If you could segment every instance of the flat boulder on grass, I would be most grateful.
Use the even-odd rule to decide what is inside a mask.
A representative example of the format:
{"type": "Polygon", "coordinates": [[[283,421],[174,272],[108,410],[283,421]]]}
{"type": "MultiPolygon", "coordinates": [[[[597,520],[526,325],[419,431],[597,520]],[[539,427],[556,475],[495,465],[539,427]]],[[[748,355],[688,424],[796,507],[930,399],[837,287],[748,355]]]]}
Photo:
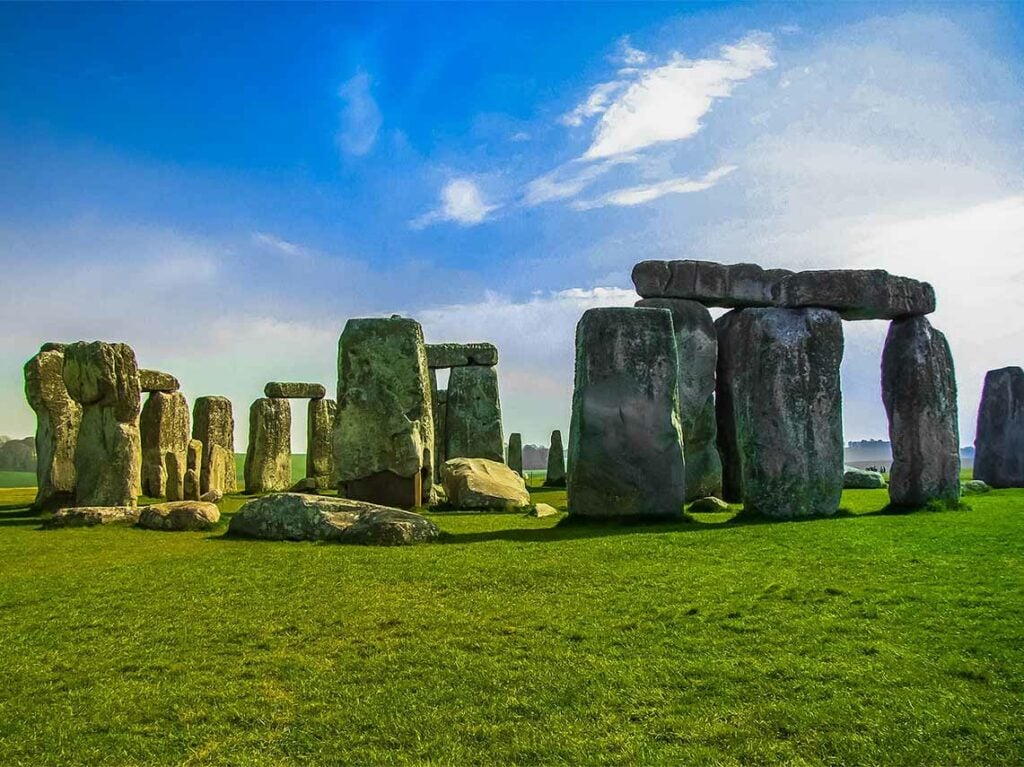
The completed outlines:
{"type": "Polygon", "coordinates": [[[43,523],[45,528],[86,527],[113,524],[134,524],[139,521],[139,508],[126,506],[88,506],[86,507],[72,507],[61,509],[43,523]]]}
{"type": "Polygon", "coordinates": [[[707,496],[693,501],[687,510],[694,513],[706,513],[725,512],[729,511],[729,506],[725,501],[713,496],[707,496]]]}
{"type": "Polygon", "coordinates": [[[416,513],[356,500],[291,493],[277,493],[260,497],[245,504],[232,518],[228,528],[228,535],[269,540],[318,541],[381,546],[406,545],[435,541],[441,533],[431,521],[416,513]]]}
{"type": "Polygon", "coordinates": [[[560,513],[556,508],[548,504],[542,503],[535,503],[527,513],[527,516],[539,518],[543,518],[556,516],[560,513]]]}
{"type": "Polygon", "coordinates": [[[221,518],[218,507],[213,503],[186,500],[154,504],[140,509],[138,525],[143,528],[154,530],[173,531],[205,531],[213,528],[221,518]]]}
{"type": "Polygon", "coordinates": [[[456,458],[446,461],[442,468],[442,481],[449,505],[457,509],[502,510],[515,510],[526,509],[530,504],[530,497],[522,477],[505,464],[482,458],[456,458]]]}
{"type": "Polygon", "coordinates": [[[992,489],[986,482],[979,480],[970,480],[962,483],[961,486],[962,495],[976,495],[990,492],[992,489]]]}
{"type": "Polygon", "coordinates": [[[860,469],[859,468],[847,466],[844,471],[843,485],[844,489],[883,489],[887,486],[884,477],[880,472],[860,469]]]}

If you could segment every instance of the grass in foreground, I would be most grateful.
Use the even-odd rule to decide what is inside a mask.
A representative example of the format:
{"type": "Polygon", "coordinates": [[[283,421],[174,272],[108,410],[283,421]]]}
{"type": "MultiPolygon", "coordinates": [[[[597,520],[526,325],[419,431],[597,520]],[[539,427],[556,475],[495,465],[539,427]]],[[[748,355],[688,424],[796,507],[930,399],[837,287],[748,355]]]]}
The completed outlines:
{"type": "MultiPolygon", "coordinates": [[[[1024,491],[999,491],[969,499],[971,511],[885,515],[886,491],[847,491],[838,518],[791,523],[750,523],[722,513],[671,526],[573,525],[512,515],[432,515],[448,535],[443,544],[397,549],[238,541],[213,535],[117,529],[42,531],[22,507],[33,492],[6,490],[0,515],[0,763],[69,765],[478,763],[1007,765],[1024,761],[1024,491]]],[[[534,499],[564,507],[564,491],[536,491],[534,499]]],[[[232,495],[222,506],[229,513],[245,500],[232,495]]]]}

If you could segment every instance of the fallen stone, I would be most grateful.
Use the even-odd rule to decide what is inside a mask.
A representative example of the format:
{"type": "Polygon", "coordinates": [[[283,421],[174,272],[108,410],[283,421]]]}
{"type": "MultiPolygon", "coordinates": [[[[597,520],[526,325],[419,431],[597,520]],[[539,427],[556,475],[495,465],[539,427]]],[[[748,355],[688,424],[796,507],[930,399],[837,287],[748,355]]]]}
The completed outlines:
{"type": "Polygon", "coordinates": [[[954,504],[960,499],[960,464],[956,382],[952,356],[944,335],[933,328],[924,316],[892,321],[884,346],[882,358],[882,397],[888,417],[893,459],[890,471],[889,488],[890,502],[896,506],[917,507],[936,501],[954,504]]]}
{"type": "Polygon", "coordinates": [[[442,469],[442,481],[449,506],[456,509],[507,510],[525,509],[530,503],[530,497],[522,477],[503,463],[481,458],[458,458],[447,460],[442,469]]]}
{"type": "Polygon", "coordinates": [[[251,494],[283,491],[291,487],[291,449],[290,445],[291,411],[288,400],[280,398],[260,398],[254,401],[250,409],[249,440],[244,466],[245,492],[251,494]]]}
{"type": "Polygon", "coordinates": [[[200,531],[212,529],[219,522],[220,512],[216,504],[199,501],[176,501],[150,505],[140,509],[138,523],[140,527],[153,530],[174,531],[200,531]]]}
{"type": "Polygon", "coordinates": [[[313,479],[317,486],[323,488],[330,486],[334,475],[333,460],[332,433],[336,410],[336,402],[330,399],[311,399],[308,404],[307,413],[307,434],[306,477],[313,479]]]}
{"type": "Polygon", "coordinates": [[[427,361],[430,368],[452,368],[466,366],[496,366],[498,359],[498,353],[496,347],[489,343],[475,343],[461,344],[450,343],[446,344],[426,344],[427,361]]]}
{"type": "Polygon", "coordinates": [[[177,391],[169,393],[152,391],[142,408],[139,425],[142,454],[141,480],[143,494],[152,498],[167,497],[172,500],[183,498],[183,488],[176,483],[184,481],[177,470],[185,458],[190,438],[190,413],[184,395],[177,391]],[[176,486],[167,488],[172,481],[176,486]]]}
{"type": "Polygon", "coordinates": [[[223,498],[223,493],[217,490],[213,490],[202,494],[199,499],[202,502],[215,504],[220,502],[223,498]]]}
{"type": "Polygon", "coordinates": [[[644,299],[635,304],[640,307],[668,309],[672,315],[679,367],[678,374],[679,414],[684,446],[686,477],[687,501],[709,496],[720,495],[722,491],[722,467],[717,444],[717,429],[714,397],[718,347],[714,322],[708,309],[696,302],[678,299],[644,299]]]}
{"type": "Polygon", "coordinates": [[[122,506],[95,506],[93,507],[69,507],[58,510],[48,519],[43,521],[43,528],[86,527],[113,524],[135,524],[140,516],[138,507],[122,506]]]}
{"type": "Polygon", "coordinates": [[[543,518],[556,516],[560,513],[556,508],[548,504],[542,503],[537,503],[532,505],[527,513],[527,516],[539,518],[543,518]]]}
{"type": "Polygon", "coordinates": [[[549,487],[564,487],[566,483],[566,471],[563,444],[560,430],[553,430],[551,435],[547,461],[547,467],[544,486],[549,487]]]}
{"type": "Polygon", "coordinates": [[[316,383],[288,382],[267,382],[264,392],[267,398],[323,399],[326,395],[326,389],[322,384],[316,383]]]}
{"type": "Polygon", "coordinates": [[[504,450],[499,393],[496,369],[489,367],[456,367],[450,374],[447,391],[446,418],[446,445],[445,454],[448,460],[455,458],[482,458],[499,462],[504,462],[504,450]]]}
{"type": "Polygon", "coordinates": [[[179,381],[172,375],[168,373],[160,371],[147,369],[139,369],[139,379],[141,392],[158,392],[169,393],[178,391],[180,387],[179,381]]]}
{"type": "Polygon", "coordinates": [[[506,463],[510,469],[521,476],[523,475],[523,460],[522,439],[520,433],[511,433],[509,438],[506,463]]]}
{"type": "Polygon", "coordinates": [[[214,396],[204,396],[196,399],[193,408],[192,437],[200,441],[204,447],[203,462],[200,471],[200,492],[204,493],[216,490],[226,494],[236,491],[237,483],[234,442],[234,423],[231,401],[224,397],[214,396]],[[220,446],[221,450],[217,451],[214,446],[220,446]]]}
{"type": "Polygon", "coordinates": [[[886,487],[886,483],[883,475],[879,472],[861,469],[848,466],[844,468],[843,485],[844,489],[882,489],[886,487]]]}
{"type": "Polygon", "coordinates": [[[729,506],[725,501],[713,496],[707,496],[693,501],[688,508],[689,511],[695,513],[706,513],[725,512],[730,510],[729,506]]]}
{"type": "Polygon", "coordinates": [[[743,503],[746,511],[773,518],[791,518],[834,514],[838,508],[843,486],[843,458],[842,411],[839,370],[843,352],[842,324],[838,313],[823,309],[760,309],[734,310],[716,321],[719,342],[718,391],[717,399],[719,444],[723,465],[723,492],[725,500],[743,503]]]}
{"type": "Polygon", "coordinates": [[[369,545],[405,545],[435,541],[441,533],[432,522],[418,514],[355,500],[288,493],[266,495],[247,503],[230,519],[228,535],[274,540],[307,540],[369,545]]]}
{"type": "Polygon", "coordinates": [[[24,371],[26,398],[37,419],[35,442],[37,455],[35,468],[37,480],[37,492],[33,505],[34,509],[52,508],[73,503],[76,480],[75,455],[82,410],[81,406],[71,398],[63,379],[64,344],[45,344],[43,349],[25,364],[24,371]]]}
{"type": "Polygon", "coordinates": [[[683,445],[678,412],[678,361],[670,311],[662,309],[640,308],[601,308],[587,310],[577,324],[575,374],[568,465],[568,514],[591,517],[644,516],[680,519],[686,494],[683,445]]]}
{"type": "Polygon", "coordinates": [[[1007,488],[1014,487],[1024,487],[1024,371],[1019,367],[1008,367],[990,371],[986,374],[977,421],[973,475],[993,487],[1007,488]]]}
{"type": "Polygon", "coordinates": [[[329,478],[324,478],[304,477],[296,482],[289,488],[289,492],[298,493],[317,494],[326,490],[329,486],[329,478]]]}
{"type": "Polygon", "coordinates": [[[984,494],[990,492],[992,488],[986,482],[979,480],[970,480],[962,483],[961,488],[961,493],[964,495],[973,495],[984,494]]]}

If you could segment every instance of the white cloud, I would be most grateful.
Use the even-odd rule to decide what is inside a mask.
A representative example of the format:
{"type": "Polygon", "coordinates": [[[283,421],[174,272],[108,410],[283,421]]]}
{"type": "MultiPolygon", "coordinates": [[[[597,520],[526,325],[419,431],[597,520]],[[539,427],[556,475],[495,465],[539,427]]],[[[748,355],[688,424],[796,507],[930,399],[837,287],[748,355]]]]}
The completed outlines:
{"type": "Polygon", "coordinates": [[[560,117],[559,121],[563,124],[570,127],[579,127],[589,118],[602,113],[607,109],[615,93],[625,87],[627,83],[623,81],[612,81],[598,84],[591,89],[586,100],[579,104],[574,109],[560,117]]]}
{"type": "Polygon", "coordinates": [[[477,184],[469,178],[455,178],[446,183],[441,192],[440,207],[413,220],[410,225],[416,230],[437,222],[450,221],[463,226],[472,226],[482,223],[489,214],[501,206],[486,203],[477,184]]]}
{"type": "Polygon", "coordinates": [[[258,231],[253,233],[252,238],[255,243],[262,245],[291,257],[301,257],[309,255],[310,251],[302,246],[280,238],[272,234],[258,231]]]}
{"type": "Polygon", "coordinates": [[[632,46],[630,38],[628,35],[621,38],[618,43],[619,48],[617,56],[613,59],[627,67],[637,67],[643,65],[648,61],[649,57],[647,53],[632,46]]]}
{"type": "Polygon", "coordinates": [[[615,190],[595,199],[574,202],[572,206],[575,210],[587,210],[609,206],[619,206],[630,207],[653,201],[667,195],[699,192],[710,188],[727,175],[735,170],[737,166],[724,166],[710,172],[700,179],[694,180],[683,177],[671,179],[651,184],[634,186],[615,190]]]}
{"type": "Polygon", "coordinates": [[[343,102],[340,128],[337,134],[338,146],[347,154],[355,156],[365,155],[373,148],[382,122],[380,110],[370,91],[371,79],[367,73],[359,72],[341,86],[339,90],[339,96],[343,102]]]}
{"type": "Polygon", "coordinates": [[[582,163],[578,161],[571,161],[530,181],[526,186],[523,202],[528,206],[575,197],[599,178],[618,165],[635,163],[638,158],[629,156],[619,156],[600,163],[582,163]]]}

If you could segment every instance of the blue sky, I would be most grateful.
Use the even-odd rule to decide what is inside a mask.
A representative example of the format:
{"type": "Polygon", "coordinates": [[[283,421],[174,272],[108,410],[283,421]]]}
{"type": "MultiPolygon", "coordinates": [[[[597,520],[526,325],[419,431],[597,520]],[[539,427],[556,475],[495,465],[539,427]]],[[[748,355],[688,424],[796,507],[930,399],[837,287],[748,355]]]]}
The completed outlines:
{"type": "MultiPolygon", "coordinates": [[[[42,341],[99,338],[131,342],[142,364],[176,372],[187,395],[226,394],[236,403],[237,448],[244,448],[246,408],[268,379],[300,378],[335,384],[335,345],[346,317],[401,312],[421,319],[429,340],[492,340],[499,345],[505,428],[541,443],[552,428],[568,428],[574,322],[590,306],[632,304],[629,268],[643,258],[696,257],[795,268],[878,267],[932,281],[940,298],[934,323],[949,335],[958,366],[963,442],[971,442],[982,377],[986,369],[1020,363],[1024,240],[1024,12],[1020,5],[634,4],[616,5],[2,5],[0,13],[0,317],[0,433],[29,434],[34,422],[21,393],[21,366],[42,341]]],[[[884,323],[848,324],[844,380],[846,434],[849,439],[885,436],[877,373],[884,323]]],[[[303,446],[301,411],[296,410],[294,443],[303,446]]]]}

